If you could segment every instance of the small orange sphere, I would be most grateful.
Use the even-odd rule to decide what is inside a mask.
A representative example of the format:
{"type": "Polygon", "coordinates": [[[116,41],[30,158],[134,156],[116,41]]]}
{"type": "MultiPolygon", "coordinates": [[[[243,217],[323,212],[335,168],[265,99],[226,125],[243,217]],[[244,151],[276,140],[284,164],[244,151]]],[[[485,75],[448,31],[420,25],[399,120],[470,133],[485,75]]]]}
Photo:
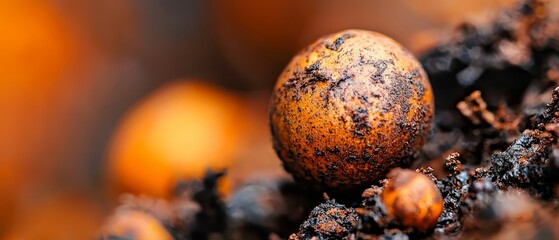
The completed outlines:
{"type": "Polygon", "coordinates": [[[440,191],[431,179],[423,174],[414,171],[397,168],[391,171],[388,176],[392,178],[388,183],[382,192],[381,197],[389,215],[394,218],[397,222],[404,226],[410,227],[414,227],[420,230],[425,231],[435,226],[443,208],[443,199],[440,191]]]}
{"type": "Polygon", "coordinates": [[[208,168],[218,171],[231,166],[239,145],[243,122],[241,118],[239,100],[232,95],[214,86],[199,82],[175,82],[163,87],[142,101],[129,112],[119,126],[110,145],[108,157],[108,163],[113,179],[122,190],[145,194],[159,197],[168,197],[175,185],[177,180],[184,179],[201,178],[208,168]]]}
{"type": "Polygon", "coordinates": [[[394,40],[378,33],[361,30],[346,30],[320,39],[295,56],[279,77],[271,98],[270,115],[271,128],[276,152],[283,161],[285,168],[298,180],[306,181],[324,186],[338,188],[372,184],[392,168],[404,165],[421,148],[427,137],[434,111],[433,95],[430,84],[424,71],[414,56],[394,40]]]}
{"type": "Polygon", "coordinates": [[[127,239],[144,240],[158,239],[163,240],[171,240],[172,238],[170,234],[161,223],[154,217],[144,212],[137,210],[125,210],[118,212],[112,217],[108,221],[102,230],[101,239],[113,239],[110,237],[122,237],[127,239]]]}

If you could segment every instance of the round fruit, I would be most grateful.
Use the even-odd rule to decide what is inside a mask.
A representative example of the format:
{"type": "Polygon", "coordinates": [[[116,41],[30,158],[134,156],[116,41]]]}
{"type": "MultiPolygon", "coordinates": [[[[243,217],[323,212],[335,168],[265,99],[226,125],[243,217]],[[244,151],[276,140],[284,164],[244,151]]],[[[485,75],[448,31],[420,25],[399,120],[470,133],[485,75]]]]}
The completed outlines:
{"type": "Polygon", "coordinates": [[[108,157],[109,168],[118,185],[125,191],[148,194],[152,196],[165,197],[169,196],[177,180],[202,177],[208,168],[218,171],[231,165],[238,149],[243,122],[240,117],[238,100],[230,94],[214,86],[198,82],[183,81],[172,83],[158,90],[136,106],[127,114],[117,130],[110,146],[108,157]]]}
{"type": "Polygon", "coordinates": [[[426,139],[434,112],[433,94],[426,74],[414,56],[395,41],[381,34],[362,30],[347,30],[321,38],[294,57],[279,77],[271,98],[270,119],[275,151],[284,162],[284,167],[298,180],[314,183],[324,186],[338,188],[370,184],[379,179],[392,168],[405,165],[421,147],[426,139]]]}
{"type": "Polygon", "coordinates": [[[152,239],[171,240],[172,238],[170,234],[159,220],[147,213],[137,210],[127,210],[118,212],[112,217],[108,221],[102,230],[102,235],[101,239],[117,239],[124,238],[122,239],[148,240],[152,239]]]}
{"type": "Polygon", "coordinates": [[[406,170],[397,168],[390,172],[389,177],[393,178],[388,183],[382,192],[381,198],[389,215],[395,219],[400,224],[409,227],[413,227],[425,231],[435,226],[443,208],[443,199],[440,191],[432,180],[423,174],[410,170],[406,170]]]}

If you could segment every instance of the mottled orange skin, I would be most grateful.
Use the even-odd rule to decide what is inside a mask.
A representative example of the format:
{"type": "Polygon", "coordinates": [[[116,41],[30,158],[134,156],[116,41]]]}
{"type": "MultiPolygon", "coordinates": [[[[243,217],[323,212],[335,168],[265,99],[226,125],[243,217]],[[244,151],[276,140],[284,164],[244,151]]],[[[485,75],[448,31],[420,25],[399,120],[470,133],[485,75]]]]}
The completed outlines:
{"type": "Polygon", "coordinates": [[[401,225],[409,227],[413,227],[425,231],[435,226],[443,208],[443,199],[440,191],[432,180],[423,174],[410,170],[396,169],[389,173],[389,177],[394,177],[388,183],[384,189],[381,196],[383,202],[389,215],[395,219],[401,225]]]}
{"type": "Polygon", "coordinates": [[[433,95],[430,84],[424,71],[414,56],[395,41],[381,34],[360,30],[346,30],[319,39],[294,57],[279,77],[271,99],[270,120],[275,150],[284,163],[284,167],[298,180],[333,188],[340,188],[371,184],[382,177],[392,168],[405,165],[421,147],[426,139],[434,111],[433,95]]]}

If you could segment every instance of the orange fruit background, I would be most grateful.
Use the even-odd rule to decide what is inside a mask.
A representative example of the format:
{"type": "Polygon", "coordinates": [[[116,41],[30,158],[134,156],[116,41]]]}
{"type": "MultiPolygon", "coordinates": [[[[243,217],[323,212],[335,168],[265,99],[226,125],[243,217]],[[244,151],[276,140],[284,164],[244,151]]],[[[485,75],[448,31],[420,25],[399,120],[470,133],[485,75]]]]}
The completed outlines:
{"type": "Polygon", "coordinates": [[[109,170],[116,182],[126,190],[161,197],[168,197],[177,181],[183,179],[200,179],[208,169],[219,171],[231,166],[241,144],[241,135],[243,131],[245,122],[242,118],[239,99],[223,90],[211,85],[198,81],[177,81],[164,86],[142,100],[126,114],[116,131],[109,148],[108,159],[109,170]]]}

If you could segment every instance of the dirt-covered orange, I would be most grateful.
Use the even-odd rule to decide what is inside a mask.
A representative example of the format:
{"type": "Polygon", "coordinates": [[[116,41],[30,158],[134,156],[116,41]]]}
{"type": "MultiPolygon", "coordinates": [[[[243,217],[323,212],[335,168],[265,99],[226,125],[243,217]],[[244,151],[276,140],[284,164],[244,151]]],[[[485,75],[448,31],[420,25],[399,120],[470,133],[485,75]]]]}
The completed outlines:
{"type": "Polygon", "coordinates": [[[361,30],[347,30],[323,37],[296,55],[280,75],[271,98],[270,119],[275,151],[283,161],[284,166],[297,180],[310,182],[320,186],[339,188],[372,184],[392,168],[406,165],[415,153],[421,148],[427,137],[434,112],[433,94],[426,74],[414,56],[397,42],[390,38],[378,33],[361,30]]]}

